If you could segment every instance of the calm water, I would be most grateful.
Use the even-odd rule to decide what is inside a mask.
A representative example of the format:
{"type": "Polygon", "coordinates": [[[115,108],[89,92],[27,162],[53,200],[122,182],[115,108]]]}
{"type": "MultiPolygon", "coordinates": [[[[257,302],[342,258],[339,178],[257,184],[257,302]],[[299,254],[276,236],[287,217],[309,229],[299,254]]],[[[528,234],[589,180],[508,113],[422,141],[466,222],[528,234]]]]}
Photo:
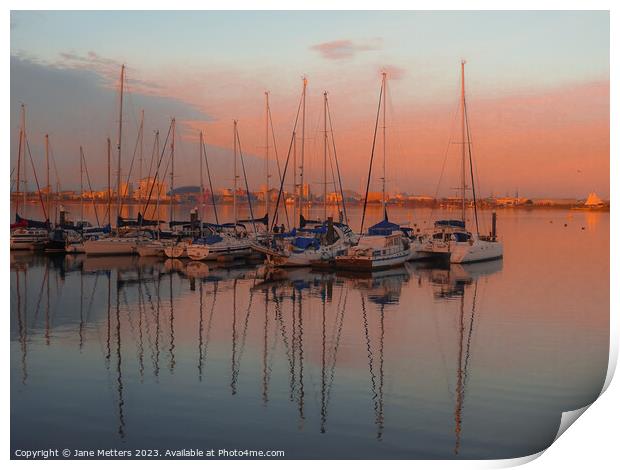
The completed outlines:
{"type": "MultiPolygon", "coordinates": [[[[557,431],[562,411],[582,407],[597,398],[606,374],[609,339],[609,214],[572,211],[499,211],[499,228],[505,244],[504,261],[446,268],[415,264],[366,278],[353,278],[301,269],[280,272],[266,281],[258,267],[225,268],[214,265],[129,258],[48,257],[11,253],[11,449],[68,448],[285,450],[287,458],[508,458],[534,453],[550,445],[557,431]]],[[[428,220],[429,211],[391,210],[393,221],[428,220]]]]}

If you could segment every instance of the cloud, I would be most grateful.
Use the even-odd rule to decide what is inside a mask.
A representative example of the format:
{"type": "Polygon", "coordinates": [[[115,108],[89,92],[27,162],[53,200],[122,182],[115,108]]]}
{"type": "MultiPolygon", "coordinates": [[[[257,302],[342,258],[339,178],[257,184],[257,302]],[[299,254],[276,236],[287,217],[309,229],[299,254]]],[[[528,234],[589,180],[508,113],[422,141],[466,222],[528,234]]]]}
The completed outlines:
{"type": "Polygon", "coordinates": [[[348,59],[354,57],[356,53],[361,52],[376,50],[380,49],[382,45],[382,38],[376,38],[365,43],[356,43],[349,39],[336,40],[322,43],[311,46],[311,49],[319,52],[323,58],[330,60],[337,60],[348,59]]]}
{"type": "MultiPolygon", "coordinates": [[[[109,135],[115,143],[117,136],[117,90],[108,83],[114,83],[100,73],[87,66],[64,67],[13,55],[11,61],[11,129],[16,130],[19,125],[20,102],[26,103],[29,141],[36,167],[41,164],[44,153],[42,135],[49,134],[54,156],[61,180],[61,188],[76,189],[80,171],[76,171],[76,151],[80,146],[84,146],[94,187],[105,186],[105,140],[109,135]]],[[[124,142],[123,164],[126,172],[130,164],[135,144],[141,109],[145,110],[144,160],[148,162],[153,144],[154,130],[159,129],[162,145],[172,116],[177,118],[179,168],[189,167],[196,161],[194,148],[182,142],[182,136],[186,135],[188,126],[184,125],[184,121],[211,122],[214,118],[192,103],[166,93],[158,94],[137,93],[134,86],[125,99],[123,136],[124,142]]],[[[68,55],[63,60],[72,60],[77,64],[88,62],[106,64],[106,59],[92,56],[78,59],[68,55]]],[[[194,173],[188,170],[179,180],[179,184],[194,183],[194,173]]],[[[16,132],[13,132],[11,142],[11,159],[15,158],[17,151],[16,132]]]]}
{"type": "MultiPolygon", "coordinates": [[[[96,73],[102,78],[107,86],[114,87],[118,86],[119,73],[122,63],[114,59],[104,57],[90,50],[86,55],[81,55],[71,52],[60,52],[60,58],[53,65],[60,68],[76,70],[85,70],[96,73]]],[[[161,88],[157,83],[150,81],[135,78],[133,75],[133,70],[126,67],[126,85],[131,88],[133,92],[144,94],[156,94],[161,88]]]]}

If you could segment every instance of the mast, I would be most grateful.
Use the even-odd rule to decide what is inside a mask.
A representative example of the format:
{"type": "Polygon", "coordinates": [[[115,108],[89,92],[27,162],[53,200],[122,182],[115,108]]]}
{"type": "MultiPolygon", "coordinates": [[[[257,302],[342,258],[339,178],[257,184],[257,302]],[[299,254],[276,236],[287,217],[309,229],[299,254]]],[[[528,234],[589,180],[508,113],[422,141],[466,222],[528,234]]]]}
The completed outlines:
{"type": "Polygon", "coordinates": [[[125,65],[123,64],[121,68],[120,82],[119,105],[119,121],[118,132],[117,151],[118,155],[117,170],[117,223],[120,216],[121,216],[120,212],[121,208],[121,171],[122,127],[123,99],[124,88],[125,70],[125,65]]]}
{"type": "Polygon", "coordinates": [[[300,216],[303,215],[303,207],[304,185],[304,177],[305,151],[304,153],[305,145],[305,129],[306,107],[306,99],[307,79],[304,75],[303,80],[302,122],[301,162],[300,181],[300,193],[299,202],[300,210],[299,212],[300,216]]]}
{"type": "Polygon", "coordinates": [[[327,124],[327,91],[324,91],[324,147],[323,170],[323,181],[324,187],[323,196],[324,214],[323,219],[327,221],[327,156],[328,143],[327,124]]]}
{"type": "Polygon", "coordinates": [[[377,132],[379,123],[381,106],[384,90],[383,81],[381,85],[375,122],[373,137],[371,155],[370,159],[367,179],[364,200],[360,229],[360,234],[363,233],[364,224],[369,192],[370,184],[372,173],[372,168],[375,155],[376,142],[377,136],[377,132]]]}
{"type": "Polygon", "coordinates": [[[233,215],[236,228],[237,218],[237,122],[235,119],[233,122],[233,215]]]}
{"type": "Polygon", "coordinates": [[[175,118],[172,118],[171,126],[172,128],[171,153],[171,161],[170,184],[170,199],[169,203],[170,209],[170,220],[174,222],[174,166],[175,144],[175,132],[176,122],[175,118]]]}
{"type": "Polygon", "coordinates": [[[204,195],[203,172],[203,133],[204,132],[200,131],[199,140],[199,160],[200,176],[200,199],[199,199],[201,206],[200,216],[201,224],[201,232],[202,230],[202,222],[204,218],[204,195]]]}
{"type": "MultiPolygon", "coordinates": [[[[19,139],[18,142],[18,152],[17,165],[16,188],[17,196],[15,205],[15,209],[16,215],[19,211],[19,204],[20,188],[21,166],[22,143],[23,137],[23,128],[20,123],[19,139]]],[[[23,108],[22,111],[23,113],[23,108]]]]}
{"type": "MultiPolygon", "coordinates": [[[[158,234],[158,238],[159,240],[161,230],[160,221],[161,218],[160,213],[160,201],[162,185],[158,182],[155,175],[154,179],[153,184],[157,184],[158,192],[157,190],[156,209],[157,218],[158,234]]],[[[156,155],[160,156],[159,134],[159,130],[157,130],[155,134],[156,155]]]]}
{"type": "Polygon", "coordinates": [[[466,178],[466,137],[465,114],[465,64],[465,60],[461,60],[461,111],[462,109],[461,118],[461,140],[462,144],[461,163],[461,194],[462,200],[461,215],[461,219],[465,224],[465,210],[466,202],[465,204],[466,178]]]}
{"type": "Polygon", "coordinates": [[[49,154],[49,137],[47,133],[45,136],[45,146],[46,168],[46,189],[47,187],[46,196],[46,203],[48,215],[50,212],[50,194],[51,190],[50,181],[50,177],[49,154]]]}
{"type": "Polygon", "coordinates": [[[265,112],[265,179],[266,177],[265,184],[266,184],[265,191],[265,199],[266,213],[269,214],[269,177],[270,179],[269,170],[269,93],[267,90],[265,93],[265,103],[266,107],[265,112]]]}
{"type": "Polygon", "coordinates": [[[383,210],[384,216],[386,213],[386,74],[385,70],[382,74],[383,100],[383,113],[382,117],[383,123],[382,127],[383,141],[383,166],[382,189],[382,200],[383,210]]]}
{"type": "Polygon", "coordinates": [[[107,196],[107,200],[108,224],[111,228],[111,141],[109,137],[107,139],[107,196]]]}
{"type": "Polygon", "coordinates": [[[80,159],[80,221],[84,221],[84,216],[83,185],[83,160],[84,162],[83,153],[83,149],[81,145],[79,149],[80,159]]]}
{"type": "MultiPolygon", "coordinates": [[[[338,160],[335,141],[334,133],[332,124],[331,113],[329,105],[329,100],[326,100],[327,110],[327,114],[329,121],[329,129],[331,136],[332,146],[333,150],[334,160],[337,172],[338,184],[339,189],[342,200],[342,210],[344,221],[344,223],[348,225],[348,218],[346,210],[346,205],[341,176],[338,160]]],[[[334,181],[335,192],[337,191],[336,186],[334,181]]],[[[340,209],[340,207],[337,208],[340,209]]]]}
{"type": "Polygon", "coordinates": [[[298,188],[297,187],[297,150],[296,137],[296,133],[294,130],[293,135],[293,169],[294,167],[293,176],[293,227],[297,226],[297,192],[298,188]]]}
{"type": "Polygon", "coordinates": [[[27,180],[26,176],[27,172],[26,157],[26,144],[27,140],[26,125],[26,109],[24,104],[21,105],[22,111],[22,139],[23,143],[22,147],[23,161],[23,188],[22,192],[23,202],[23,210],[26,211],[27,187],[27,180]]]}
{"type": "Polygon", "coordinates": [[[141,112],[141,116],[139,132],[139,161],[138,184],[138,189],[141,182],[142,177],[143,155],[143,145],[144,123],[144,111],[142,108],[141,112]]]}

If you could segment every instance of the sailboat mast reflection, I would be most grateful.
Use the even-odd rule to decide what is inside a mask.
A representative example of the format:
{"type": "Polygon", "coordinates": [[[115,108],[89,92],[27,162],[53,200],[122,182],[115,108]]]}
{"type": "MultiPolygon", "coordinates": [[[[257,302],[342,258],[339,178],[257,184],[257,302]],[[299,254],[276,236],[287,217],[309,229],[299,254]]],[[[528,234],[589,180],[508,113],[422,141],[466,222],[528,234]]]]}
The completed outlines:
{"type": "Polygon", "coordinates": [[[384,335],[384,316],[383,305],[381,306],[379,352],[379,375],[378,379],[379,383],[377,387],[377,376],[375,372],[376,367],[374,354],[370,338],[369,325],[366,307],[365,299],[362,292],[361,296],[363,325],[364,333],[365,337],[371,384],[372,397],[375,414],[375,424],[377,424],[377,439],[382,441],[384,426],[383,403],[383,384],[384,380],[383,357],[384,335]]]}
{"type": "Polygon", "coordinates": [[[233,281],[232,318],[232,344],[231,367],[231,394],[234,395],[236,394],[236,363],[237,357],[236,342],[237,338],[236,325],[236,301],[237,279],[233,281]]]}
{"type": "Polygon", "coordinates": [[[203,284],[200,280],[199,287],[199,314],[198,337],[198,375],[199,381],[202,381],[203,357],[203,284]]]}
{"type": "Polygon", "coordinates": [[[203,286],[204,282],[200,279],[200,315],[199,338],[199,357],[198,366],[199,380],[202,381],[204,371],[204,367],[207,358],[210,335],[218,292],[218,282],[217,280],[213,283],[214,289],[213,287],[212,300],[207,325],[206,334],[202,335],[204,330],[203,323],[203,286]]]}
{"type": "Polygon", "coordinates": [[[299,427],[303,429],[303,424],[305,419],[304,412],[304,400],[305,396],[304,385],[304,362],[303,339],[303,332],[304,334],[303,325],[302,302],[302,297],[301,292],[299,292],[298,299],[298,322],[299,326],[298,333],[299,363],[299,395],[298,399],[299,411],[299,419],[300,417],[299,427]]]}
{"type": "Polygon", "coordinates": [[[275,307],[276,320],[278,321],[282,338],[289,366],[289,372],[290,376],[289,385],[289,399],[292,403],[294,392],[295,370],[295,360],[292,348],[289,344],[286,326],[283,320],[281,298],[276,294],[275,285],[272,289],[272,296],[275,307]]]}
{"type": "Polygon", "coordinates": [[[122,370],[121,332],[120,313],[120,290],[118,284],[118,278],[117,280],[116,303],[116,342],[117,368],[116,366],[117,378],[118,404],[119,426],[118,433],[123,441],[125,437],[125,428],[124,405],[123,391],[122,370]]]}
{"type": "Polygon", "coordinates": [[[253,300],[254,289],[250,289],[248,303],[246,310],[241,337],[241,343],[239,348],[237,351],[237,341],[238,337],[236,329],[236,293],[237,279],[235,278],[233,290],[233,295],[234,299],[233,303],[234,307],[233,312],[233,347],[232,366],[231,389],[233,395],[237,393],[237,386],[241,362],[245,348],[249,322],[253,300]]]}
{"type": "Polygon", "coordinates": [[[267,406],[266,405],[268,401],[268,393],[269,379],[270,375],[268,373],[268,343],[269,321],[269,303],[268,290],[265,290],[264,303],[264,317],[263,340],[263,362],[262,377],[263,375],[262,384],[262,395],[263,405],[267,406]]]}
{"type": "Polygon", "coordinates": [[[50,289],[49,266],[49,258],[46,261],[45,273],[46,283],[46,299],[45,322],[45,342],[48,347],[50,344],[50,289]]]}
{"type": "Polygon", "coordinates": [[[143,285],[142,270],[140,267],[138,273],[138,298],[137,302],[138,306],[138,352],[137,350],[140,381],[142,384],[144,380],[144,373],[145,369],[144,362],[144,348],[143,319],[145,315],[144,310],[144,301],[142,285],[143,285]]]}
{"type": "Polygon", "coordinates": [[[170,273],[169,278],[169,290],[170,324],[170,341],[169,354],[170,358],[169,367],[170,372],[173,373],[176,362],[175,359],[175,353],[174,330],[174,312],[173,289],[173,275],[174,274],[170,273]]]}
{"type": "Polygon", "coordinates": [[[461,446],[461,441],[463,418],[462,417],[468,373],[468,368],[470,357],[470,351],[471,341],[474,325],[477,291],[478,283],[476,279],[474,286],[471,314],[468,328],[468,332],[465,345],[464,293],[460,300],[459,317],[459,346],[457,370],[456,393],[456,398],[454,418],[455,424],[455,439],[454,454],[458,456],[461,446]]]}
{"type": "MultiPolygon", "coordinates": [[[[16,271],[17,313],[18,332],[20,344],[21,356],[22,384],[25,385],[28,377],[27,368],[27,335],[26,316],[22,309],[22,301],[20,279],[19,270],[16,271]]],[[[26,273],[24,270],[24,281],[27,282],[26,273]]]]}

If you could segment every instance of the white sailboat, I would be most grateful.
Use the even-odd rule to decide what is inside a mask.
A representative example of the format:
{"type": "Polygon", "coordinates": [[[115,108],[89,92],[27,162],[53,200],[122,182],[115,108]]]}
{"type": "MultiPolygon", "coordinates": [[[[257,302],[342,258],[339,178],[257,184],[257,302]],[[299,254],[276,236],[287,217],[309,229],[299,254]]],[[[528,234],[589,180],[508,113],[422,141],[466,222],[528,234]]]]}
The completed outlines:
{"type": "MultiPolygon", "coordinates": [[[[387,74],[383,72],[374,139],[376,139],[376,131],[379,121],[379,110],[383,109],[383,163],[382,196],[384,220],[370,227],[368,233],[361,235],[357,244],[349,248],[346,254],[334,257],[336,269],[360,271],[370,271],[387,269],[401,265],[411,258],[411,245],[409,239],[398,224],[393,223],[388,220],[386,202],[387,197],[386,190],[386,108],[387,74]]],[[[361,226],[363,231],[365,213],[373,161],[375,140],[373,144],[361,226]]]]}
{"type": "MultiPolygon", "coordinates": [[[[323,132],[324,136],[323,155],[323,221],[311,221],[313,226],[306,228],[308,222],[303,216],[302,189],[298,198],[296,179],[296,162],[295,129],[293,133],[292,149],[293,153],[293,171],[294,203],[293,221],[297,220],[296,214],[297,200],[299,199],[299,215],[300,227],[295,229],[289,234],[274,235],[274,239],[270,246],[257,243],[252,245],[255,250],[267,255],[267,265],[283,267],[289,266],[294,267],[306,266],[327,267],[333,264],[335,257],[346,253],[348,248],[357,241],[357,237],[346,223],[334,223],[332,218],[327,216],[327,191],[328,133],[328,115],[330,129],[333,133],[328,104],[328,94],[324,91],[323,98],[323,132]]],[[[303,183],[305,108],[307,81],[304,77],[301,102],[302,118],[301,172],[302,188],[303,183]]],[[[335,144],[331,138],[334,145],[334,158],[337,164],[335,144]]]]}
{"type": "Polygon", "coordinates": [[[232,235],[220,234],[214,232],[210,235],[196,240],[186,247],[187,255],[190,259],[199,261],[206,260],[216,260],[221,257],[240,258],[244,258],[251,254],[252,246],[249,238],[239,238],[232,235]]]}
{"type": "MultiPolygon", "coordinates": [[[[129,255],[135,253],[137,243],[140,237],[134,236],[128,236],[122,237],[118,235],[83,241],[83,246],[84,252],[88,255],[92,256],[111,255],[129,255]]],[[[125,75],[125,64],[121,66],[119,97],[119,116],[118,139],[117,149],[118,153],[117,174],[117,204],[119,212],[121,207],[121,166],[122,144],[122,124],[124,83],[125,75]]]]}
{"type": "MultiPolygon", "coordinates": [[[[153,189],[157,186],[156,196],[155,213],[157,219],[156,223],[157,235],[156,239],[141,243],[138,244],[136,250],[140,257],[162,257],[166,256],[165,250],[170,244],[161,240],[160,213],[161,186],[157,182],[156,177],[153,177],[152,185],[147,203],[144,209],[145,211],[148,209],[148,205],[153,189]]],[[[159,131],[157,130],[154,137],[153,151],[155,155],[159,157],[160,153],[159,135],[159,131]]]]}
{"type": "Polygon", "coordinates": [[[32,250],[39,244],[47,240],[50,233],[46,229],[28,228],[17,228],[12,231],[10,237],[10,250],[32,250]]]}
{"type": "Polygon", "coordinates": [[[330,217],[326,223],[318,224],[311,228],[303,228],[295,230],[295,235],[291,238],[285,239],[277,251],[265,247],[255,246],[255,250],[264,253],[267,257],[266,264],[273,266],[293,266],[297,267],[306,266],[322,267],[330,265],[337,256],[345,254],[355,239],[355,235],[349,227],[343,224],[333,223],[330,217]]]}
{"type": "Polygon", "coordinates": [[[411,255],[410,243],[398,224],[391,223],[386,219],[369,228],[368,233],[360,237],[358,244],[349,248],[345,255],[335,257],[335,265],[338,270],[371,271],[387,269],[401,265],[408,261],[411,255]]]}
{"type": "MultiPolygon", "coordinates": [[[[19,198],[16,202],[15,213],[15,223],[10,226],[10,250],[31,250],[48,240],[49,232],[49,223],[47,219],[47,210],[49,210],[49,202],[48,209],[42,204],[43,211],[46,218],[45,222],[26,219],[19,216],[19,198]]],[[[27,145],[26,122],[26,114],[25,105],[21,104],[21,121],[19,137],[16,187],[18,194],[20,191],[20,183],[23,183],[23,205],[24,211],[26,206],[26,196],[27,190],[26,175],[26,149],[27,145]],[[23,181],[21,181],[20,168],[23,173],[23,181]]],[[[48,186],[48,195],[49,193],[49,184],[48,186]]]]}
{"type": "Polygon", "coordinates": [[[480,235],[478,228],[478,216],[476,202],[475,182],[471,149],[471,145],[465,95],[465,61],[461,61],[461,138],[462,142],[461,165],[461,220],[439,220],[435,222],[433,233],[426,243],[423,249],[426,253],[446,257],[452,263],[469,263],[503,258],[503,245],[496,236],[496,216],[493,212],[492,230],[489,236],[480,235]],[[467,189],[467,163],[469,163],[469,170],[471,182],[476,229],[475,234],[466,228],[466,202],[465,193],[467,189]]]}

